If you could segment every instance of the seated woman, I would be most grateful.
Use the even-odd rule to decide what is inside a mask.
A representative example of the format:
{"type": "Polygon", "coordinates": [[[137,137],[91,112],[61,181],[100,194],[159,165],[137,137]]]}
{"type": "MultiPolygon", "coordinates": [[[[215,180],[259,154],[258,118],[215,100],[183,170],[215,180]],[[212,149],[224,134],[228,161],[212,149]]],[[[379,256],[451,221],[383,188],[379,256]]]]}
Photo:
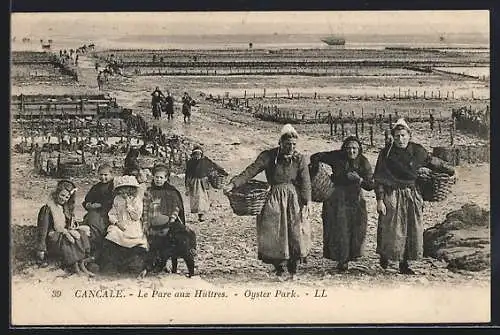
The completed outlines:
{"type": "Polygon", "coordinates": [[[86,269],[86,262],[90,260],[89,256],[90,250],[90,244],[89,240],[90,230],[88,226],[80,226],[75,222],[74,217],[75,194],[77,189],[71,181],[66,180],[62,180],[58,182],[56,189],[52,192],[47,200],[46,204],[42,206],[38,214],[37,231],[37,258],[42,266],[47,266],[47,258],[53,258],[61,261],[63,267],[75,273],[84,273],[93,277],[94,274],[86,269]]]}
{"type": "Polygon", "coordinates": [[[143,193],[138,191],[139,185],[135,176],[127,176],[115,177],[113,182],[115,194],[112,209],[108,212],[109,224],[103,245],[99,262],[102,272],[130,272],[140,274],[145,267],[145,263],[148,249],[148,243],[143,228],[141,220],[143,209],[143,193]]]}

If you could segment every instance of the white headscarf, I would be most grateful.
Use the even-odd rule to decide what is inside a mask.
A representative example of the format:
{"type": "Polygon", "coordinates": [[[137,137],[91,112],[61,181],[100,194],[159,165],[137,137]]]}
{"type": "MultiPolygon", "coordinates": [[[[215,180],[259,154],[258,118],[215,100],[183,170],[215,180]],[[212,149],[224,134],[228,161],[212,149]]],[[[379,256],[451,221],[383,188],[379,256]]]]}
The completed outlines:
{"type": "Polygon", "coordinates": [[[298,133],[297,132],[291,124],[285,124],[281,130],[280,135],[280,139],[285,135],[293,135],[294,137],[298,137],[298,133]]]}
{"type": "Polygon", "coordinates": [[[408,132],[411,132],[411,130],[407,123],[404,119],[405,118],[399,118],[393,126],[392,129],[393,131],[397,126],[401,126],[405,128],[408,132]]]}

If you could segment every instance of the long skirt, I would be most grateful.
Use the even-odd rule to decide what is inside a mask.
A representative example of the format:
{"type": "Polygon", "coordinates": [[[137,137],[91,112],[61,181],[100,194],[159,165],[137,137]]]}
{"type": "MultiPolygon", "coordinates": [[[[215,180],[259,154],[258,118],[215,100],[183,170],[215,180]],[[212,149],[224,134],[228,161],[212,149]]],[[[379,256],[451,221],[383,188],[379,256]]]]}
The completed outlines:
{"type": "Polygon", "coordinates": [[[323,203],[322,217],[323,221],[323,255],[325,258],[340,262],[346,262],[362,256],[363,254],[367,229],[367,216],[366,203],[361,191],[353,198],[352,188],[337,186],[331,197],[323,203]]]}
{"type": "Polygon", "coordinates": [[[147,267],[148,253],[147,249],[139,246],[136,246],[131,248],[123,247],[115,243],[105,239],[103,242],[103,246],[98,262],[101,272],[106,273],[131,273],[138,274],[147,267]]]}
{"type": "Polygon", "coordinates": [[[90,226],[90,237],[91,255],[97,256],[102,248],[102,245],[109,223],[107,215],[95,210],[89,210],[83,219],[84,224],[90,226]]]}
{"type": "Polygon", "coordinates": [[[87,257],[90,253],[90,244],[88,236],[82,231],[80,231],[80,239],[75,239],[75,243],[71,243],[61,232],[51,231],[47,236],[47,244],[49,255],[51,254],[55,256],[61,260],[63,266],[68,266],[73,264],[87,257]]]}
{"type": "Polygon", "coordinates": [[[191,183],[189,186],[190,205],[191,213],[205,213],[209,210],[210,204],[208,193],[208,190],[204,186],[203,179],[192,179],[191,183]]]}
{"type": "Polygon", "coordinates": [[[182,114],[185,116],[191,116],[191,108],[187,106],[183,105],[182,108],[182,114]]]}
{"type": "Polygon", "coordinates": [[[389,260],[399,261],[404,259],[407,260],[417,260],[421,258],[423,254],[423,224],[422,220],[423,200],[418,191],[414,188],[398,188],[384,194],[384,202],[386,209],[386,215],[379,215],[377,235],[377,253],[389,260]]]}
{"type": "Polygon", "coordinates": [[[269,196],[261,212],[257,217],[257,232],[258,258],[265,263],[272,264],[287,260],[299,260],[306,257],[309,253],[312,245],[311,236],[311,228],[308,220],[304,220],[300,206],[297,191],[294,185],[290,184],[279,184],[272,186],[269,196]]]}

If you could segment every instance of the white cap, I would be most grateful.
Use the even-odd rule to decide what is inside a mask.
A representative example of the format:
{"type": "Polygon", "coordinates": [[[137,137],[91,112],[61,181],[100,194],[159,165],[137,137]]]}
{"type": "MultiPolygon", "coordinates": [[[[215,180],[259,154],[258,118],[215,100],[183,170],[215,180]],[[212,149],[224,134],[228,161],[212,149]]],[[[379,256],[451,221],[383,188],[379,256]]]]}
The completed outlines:
{"type": "Polygon", "coordinates": [[[410,132],[410,128],[404,119],[405,118],[400,118],[400,120],[399,118],[393,126],[392,129],[394,129],[398,126],[402,126],[403,127],[409,132],[410,132]]]}
{"type": "Polygon", "coordinates": [[[297,132],[292,125],[288,124],[285,124],[281,130],[280,137],[284,136],[282,135],[290,134],[295,135],[293,136],[298,137],[298,133],[297,132]]]}

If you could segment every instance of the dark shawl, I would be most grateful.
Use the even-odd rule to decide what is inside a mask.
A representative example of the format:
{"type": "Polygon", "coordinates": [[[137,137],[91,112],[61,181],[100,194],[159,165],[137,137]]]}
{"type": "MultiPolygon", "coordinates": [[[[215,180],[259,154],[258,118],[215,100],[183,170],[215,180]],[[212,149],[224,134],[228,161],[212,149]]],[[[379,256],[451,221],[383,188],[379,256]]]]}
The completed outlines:
{"type": "MultiPolygon", "coordinates": [[[[167,182],[165,182],[163,186],[159,187],[152,184],[147,190],[144,201],[144,214],[149,216],[152,210],[151,206],[151,202],[153,198],[160,198],[160,209],[161,214],[170,216],[173,212],[176,207],[178,207],[179,211],[178,215],[184,224],[186,222],[185,213],[182,196],[180,192],[172,185],[167,182]]],[[[150,219],[147,216],[146,219],[150,219]]],[[[145,223],[147,226],[148,222],[145,223]]]]}
{"type": "Polygon", "coordinates": [[[311,155],[310,159],[311,165],[311,172],[313,176],[317,171],[319,162],[325,163],[331,166],[333,174],[332,175],[332,180],[335,185],[340,186],[353,186],[353,191],[359,192],[359,188],[362,188],[370,192],[374,188],[372,168],[367,158],[363,155],[362,144],[356,137],[352,136],[345,139],[340,150],[336,150],[327,152],[321,152],[311,155]],[[351,160],[348,157],[346,149],[348,143],[353,141],[357,142],[359,146],[359,151],[358,155],[355,159],[351,160]],[[347,178],[348,172],[357,172],[360,177],[364,179],[360,186],[356,181],[352,181],[347,178]]]}
{"type": "Polygon", "coordinates": [[[208,158],[203,156],[199,160],[191,158],[187,161],[186,166],[186,170],[185,174],[186,180],[195,178],[200,179],[208,176],[211,171],[218,168],[217,165],[208,158]]]}
{"type": "Polygon", "coordinates": [[[426,151],[424,147],[419,144],[410,141],[406,149],[399,148],[394,145],[385,148],[380,152],[375,169],[374,178],[376,183],[388,186],[409,185],[414,185],[415,181],[417,178],[417,171],[420,167],[428,165],[431,159],[430,154],[426,151]]]}

